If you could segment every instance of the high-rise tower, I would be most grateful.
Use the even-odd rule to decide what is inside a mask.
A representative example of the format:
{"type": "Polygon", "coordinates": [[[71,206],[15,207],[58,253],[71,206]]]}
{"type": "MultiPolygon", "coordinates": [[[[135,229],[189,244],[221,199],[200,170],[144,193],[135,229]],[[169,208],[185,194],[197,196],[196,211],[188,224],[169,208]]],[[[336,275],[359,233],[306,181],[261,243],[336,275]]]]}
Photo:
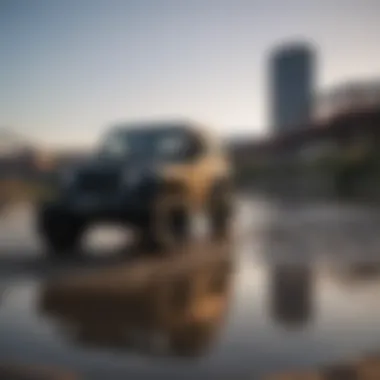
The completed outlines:
{"type": "Polygon", "coordinates": [[[313,48],[306,44],[297,43],[286,45],[276,49],[270,59],[270,93],[271,125],[274,133],[290,131],[301,127],[311,119],[314,88],[314,75],[315,57],[313,48]]]}

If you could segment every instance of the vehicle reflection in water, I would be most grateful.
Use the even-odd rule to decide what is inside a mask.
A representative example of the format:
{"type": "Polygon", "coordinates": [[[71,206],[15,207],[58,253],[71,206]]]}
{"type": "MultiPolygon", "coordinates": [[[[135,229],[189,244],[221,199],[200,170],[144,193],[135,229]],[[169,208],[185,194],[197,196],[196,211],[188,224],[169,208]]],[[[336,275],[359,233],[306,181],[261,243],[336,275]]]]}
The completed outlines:
{"type": "Polygon", "coordinates": [[[314,281],[312,275],[312,269],[304,265],[274,265],[272,271],[270,282],[270,308],[272,317],[275,321],[288,329],[293,328],[303,328],[305,324],[310,323],[314,312],[313,298],[314,294],[314,281]]]}
{"type": "Polygon", "coordinates": [[[233,242],[233,259],[230,247],[206,241],[186,251],[163,257],[115,257],[110,260],[89,257],[78,264],[75,260],[65,265],[56,265],[50,272],[27,267],[31,276],[3,281],[6,286],[0,309],[0,363],[15,359],[67,368],[92,379],[111,379],[139,378],[145,380],[158,377],[172,379],[264,378],[268,375],[290,371],[323,369],[378,352],[380,339],[380,275],[378,255],[374,257],[367,247],[379,247],[377,231],[369,220],[361,222],[368,230],[368,243],[359,245],[354,235],[340,232],[342,219],[347,217],[337,211],[333,221],[315,220],[313,211],[311,221],[295,221],[293,209],[280,216],[273,210],[270,220],[259,214],[260,223],[254,236],[240,237],[233,242]],[[36,316],[36,309],[43,315],[36,316]],[[46,284],[46,278],[54,279],[46,284]]]}
{"type": "Polygon", "coordinates": [[[188,252],[186,257],[181,256],[156,259],[146,264],[142,274],[136,266],[102,271],[85,276],[63,278],[46,284],[42,292],[39,307],[41,313],[57,321],[63,334],[76,343],[99,348],[125,349],[152,355],[198,356],[207,351],[221,327],[228,303],[229,284],[232,271],[232,263],[230,253],[227,246],[212,246],[208,243],[203,252],[188,252]],[[207,259],[200,257],[200,253],[211,256],[207,259]]]}

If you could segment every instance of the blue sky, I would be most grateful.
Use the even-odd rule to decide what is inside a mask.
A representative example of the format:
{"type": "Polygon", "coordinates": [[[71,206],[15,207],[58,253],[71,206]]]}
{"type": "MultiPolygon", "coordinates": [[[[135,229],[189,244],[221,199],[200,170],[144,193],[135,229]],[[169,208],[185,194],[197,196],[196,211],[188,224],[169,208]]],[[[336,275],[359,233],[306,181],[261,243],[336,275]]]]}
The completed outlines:
{"type": "Polygon", "coordinates": [[[209,123],[212,128],[223,134],[243,132],[263,133],[267,126],[268,99],[267,88],[267,56],[271,48],[282,42],[300,38],[315,43],[319,50],[318,69],[318,87],[323,89],[351,78],[367,78],[380,75],[380,2],[376,0],[321,0],[315,1],[293,0],[31,0],[0,0],[0,126],[11,128],[44,144],[64,145],[71,144],[79,145],[92,142],[104,128],[116,121],[171,117],[187,117],[209,123]]]}

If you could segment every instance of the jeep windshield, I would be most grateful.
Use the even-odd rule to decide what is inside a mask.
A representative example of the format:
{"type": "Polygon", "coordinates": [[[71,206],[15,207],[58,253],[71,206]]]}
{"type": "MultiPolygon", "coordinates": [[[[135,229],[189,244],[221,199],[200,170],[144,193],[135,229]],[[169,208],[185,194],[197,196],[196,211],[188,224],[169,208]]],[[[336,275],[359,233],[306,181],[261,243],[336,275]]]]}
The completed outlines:
{"type": "Polygon", "coordinates": [[[159,160],[171,161],[180,159],[183,155],[186,143],[186,134],[184,130],[170,128],[166,129],[142,129],[124,130],[119,130],[109,133],[101,144],[100,149],[101,156],[113,159],[124,159],[129,157],[138,158],[149,158],[159,160]]]}

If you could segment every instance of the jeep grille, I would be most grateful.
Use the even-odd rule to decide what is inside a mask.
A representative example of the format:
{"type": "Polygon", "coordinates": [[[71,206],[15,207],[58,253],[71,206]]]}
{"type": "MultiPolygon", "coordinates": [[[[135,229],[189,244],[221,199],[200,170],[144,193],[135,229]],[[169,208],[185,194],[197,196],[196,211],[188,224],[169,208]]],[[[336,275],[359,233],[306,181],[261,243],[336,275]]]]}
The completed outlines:
{"type": "Polygon", "coordinates": [[[120,182],[120,178],[116,173],[110,172],[103,173],[83,173],[79,176],[77,184],[79,190],[87,192],[106,193],[110,193],[114,192],[118,189],[120,182]]]}

